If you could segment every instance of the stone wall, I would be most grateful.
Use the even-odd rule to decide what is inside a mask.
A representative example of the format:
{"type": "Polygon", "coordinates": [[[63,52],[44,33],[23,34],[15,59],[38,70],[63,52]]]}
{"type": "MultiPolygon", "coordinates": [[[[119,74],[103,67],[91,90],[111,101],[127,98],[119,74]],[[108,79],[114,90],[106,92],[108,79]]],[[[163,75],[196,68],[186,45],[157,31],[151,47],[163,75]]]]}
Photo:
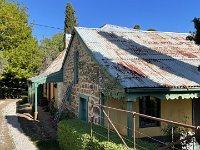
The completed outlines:
{"type": "Polygon", "coordinates": [[[69,50],[69,53],[67,54],[67,58],[64,64],[63,70],[64,76],[63,89],[63,93],[66,93],[67,88],[74,79],[74,52],[77,51],[79,52],[78,73],[79,73],[78,78],[78,83],[74,85],[71,94],[71,99],[70,103],[66,104],[66,107],[77,116],[78,116],[79,112],[79,95],[81,94],[89,97],[88,106],[88,119],[90,119],[91,113],[91,109],[92,104],[96,104],[100,102],[100,93],[102,93],[107,96],[113,96],[111,97],[118,96],[118,99],[121,94],[124,99],[124,90],[118,83],[117,79],[112,78],[102,67],[98,65],[94,59],[80,40],[77,34],[75,34],[69,50]]]}
{"type": "Polygon", "coordinates": [[[63,89],[63,93],[65,93],[68,86],[69,86],[70,82],[73,82],[74,78],[74,53],[75,51],[79,51],[79,61],[78,65],[79,79],[78,84],[74,84],[71,95],[71,100],[69,104],[67,104],[67,108],[71,111],[75,113],[76,116],[78,116],[79,104],[79,94],[82,94],[89,97],[88,106],[88,116],[90,119],[91,106],[92,104],[99,103],[99,94],[100,96],[99,89],[99,85],[98,81],[99,77],[99,68],[96,63],[92,59],[88,53],[83,47],[78,39],[79,38],[75,35],[72,43],[66,60],[64,66],[64,78],[63,89]]]}
{"type": "Polygon", "coordinates": [[[59,108],[62,101],[63,95],[63,89],[62,91],[63,87],[63,82],[58,82],[57,85],[57,108],[59,108]]]}

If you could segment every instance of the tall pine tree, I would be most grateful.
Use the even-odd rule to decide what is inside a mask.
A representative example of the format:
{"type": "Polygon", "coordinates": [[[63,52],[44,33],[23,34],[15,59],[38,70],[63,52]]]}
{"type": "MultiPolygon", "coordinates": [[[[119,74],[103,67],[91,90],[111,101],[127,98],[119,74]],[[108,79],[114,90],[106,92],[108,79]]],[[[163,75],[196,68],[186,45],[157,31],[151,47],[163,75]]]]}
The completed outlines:
{"type": "Polygon", "coordinates": [[[71,3],[67,3],[65,11],[65,16],[64,29],[64,33],[71,34],[73,30],[74,27],[77,26],[77,19],[75,15],[75,10],[73,8],[71,3]]]}
{"type": "Polygon", "coordinates": [[[194,18],[193,20],[195,29],[196,29],[194,37],[194,40],[197,45],[200,45],[200,18],[194,18]]]}
{"type": "Polygon", "coordinates": [[[200,18],[194,18],[193,21],[195,29],[195,32],[191,33],[191,35],[187,36],[187,38],[185,39],[193,41],[198,45],[200,45],[200,18]]]}

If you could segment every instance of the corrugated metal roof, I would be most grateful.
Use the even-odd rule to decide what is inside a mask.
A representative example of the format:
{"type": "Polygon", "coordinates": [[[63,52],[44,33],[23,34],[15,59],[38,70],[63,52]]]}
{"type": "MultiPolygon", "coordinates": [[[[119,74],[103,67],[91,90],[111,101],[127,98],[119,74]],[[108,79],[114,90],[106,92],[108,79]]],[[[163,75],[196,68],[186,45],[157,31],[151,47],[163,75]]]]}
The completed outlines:
{"type": "Polygon", "coordinates": [[[168,87],[175,88],[196,87],[200,87],[200,73],[197,68],[200,64],[200,47],[194,44],[194,42],[186,40],[188,34],[184,33],[159,32],[157,31],[145,31],[137,30],[111,25],[105,25],[100,28],[85,28],[77,27],[76,30],[87,46],[91,51],[94,56],[99,63],[104,66],[113,77],[118,78],[124,88],[145,87],[168,87]]]}
{"type": "Polygon", "coordinates": [[[65,56],[66,50],[63,50],[59,55],[51,64],[44,72],[35,77],[29,79],[32,81],[39,78],[45,77],[49,75],[57,72],[61,70],[63,61],[65,56]]]}
{"type": "Polygon", "coordinates": [[[63,50],[60,54],[51,64],[41,75],[48,75],[56,72],[59,71],[62,67],[63,60],[66,52],[66,50],[63,50]]]}

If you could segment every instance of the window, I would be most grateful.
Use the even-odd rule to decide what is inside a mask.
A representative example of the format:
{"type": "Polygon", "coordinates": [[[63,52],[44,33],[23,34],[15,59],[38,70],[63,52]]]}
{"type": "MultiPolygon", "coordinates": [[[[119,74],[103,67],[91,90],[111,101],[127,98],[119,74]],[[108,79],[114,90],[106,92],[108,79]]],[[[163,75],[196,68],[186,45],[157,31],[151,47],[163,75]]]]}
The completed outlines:
{"type": "Polygon", "coordinates": [[[78,82],[78,69],[79,57],[79,53],[80,52],[76,51],[74,53],[74,83],[77,84],[78,82]]]}
{"type": "MultiPolygon", "coordinates": [[[[160,117],[160,100],[157,98],[149,96],[145,96],[147,97],[140,97],[139,100],[139,111],[142,115],[143,114],[155,117],[160,117]]],[[[139,124],[141,128],[148,127],[153,127],[160,126],[160,122],[146,118],[142,117],[140,117],[140,119],[139,124]]]]}

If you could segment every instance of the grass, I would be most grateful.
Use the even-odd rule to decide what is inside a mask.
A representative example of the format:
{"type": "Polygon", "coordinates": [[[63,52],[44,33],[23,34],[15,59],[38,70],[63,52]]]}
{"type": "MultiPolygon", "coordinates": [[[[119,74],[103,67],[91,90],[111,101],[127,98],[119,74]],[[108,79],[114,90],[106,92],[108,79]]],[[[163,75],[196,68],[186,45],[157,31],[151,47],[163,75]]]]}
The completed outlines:
{"type": "MultiPolygon", "coordinates": [[[[70,126],[76,129],[76,131],[82,134],[89,134],[90,136],[90,123],[88,123],[81,121],[78,119],[73,119],[71,120],[67,120],[66,123],[70,126]]],[[[95,137],[99,142],[103,142],[107,141],[107,132],[108,132],[106,128],[96,125],[93,124],[93,134],[95,137]]],[[[143,147],[149,150],[154,150],[159,148],[159,144],[151,143],[140,139],[136,139],[137,149],[138,150],[142,150],[143,148],[143,147]]],[[[110,141],[117,144],[122,144],[122,143],[121,139],[118,136],[115,131],[113,133],[112,131],[114,130],[110,131],[110,141]]],[[[133,147],[133,142],[132,144],[133,139],[124,135],[123,136],[123,137],[127,145],[131,148],[133,147]]]]}

